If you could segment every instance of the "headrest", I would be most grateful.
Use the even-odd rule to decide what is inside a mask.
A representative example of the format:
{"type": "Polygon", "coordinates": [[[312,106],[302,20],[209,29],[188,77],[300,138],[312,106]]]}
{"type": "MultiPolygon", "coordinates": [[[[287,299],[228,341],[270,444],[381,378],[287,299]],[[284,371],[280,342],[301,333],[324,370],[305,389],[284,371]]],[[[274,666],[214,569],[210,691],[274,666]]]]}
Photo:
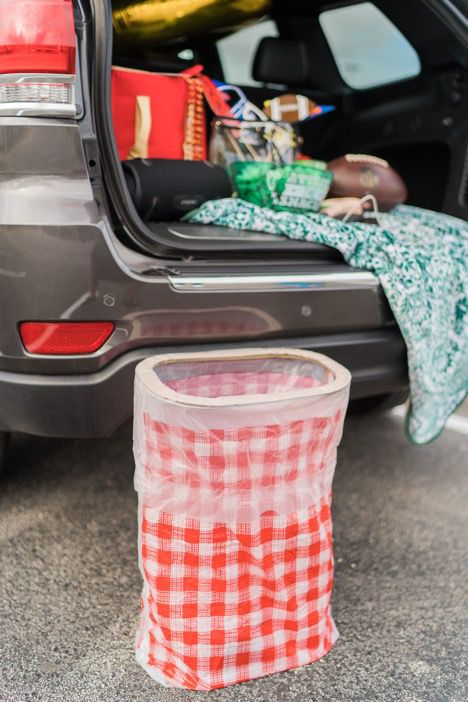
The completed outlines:
{"type": "Polygon", "coordinates": [[[308,84],[310,80],[310,66],[307,48],[304,42],[289,40],[279,38],[267,37],[260,40],[255,56],[252,69],[252,75],[255,80],[262,83],[271,83],[284,84],[288,86],[303,86],[308,84]]]}

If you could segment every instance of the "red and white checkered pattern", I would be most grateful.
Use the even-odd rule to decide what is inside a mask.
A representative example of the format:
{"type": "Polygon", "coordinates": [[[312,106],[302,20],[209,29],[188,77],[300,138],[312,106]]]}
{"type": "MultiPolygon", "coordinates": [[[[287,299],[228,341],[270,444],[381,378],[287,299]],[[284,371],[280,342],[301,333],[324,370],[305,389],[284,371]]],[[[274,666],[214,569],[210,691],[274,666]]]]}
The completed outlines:
{"type": "Polygon", "coordinates": [[[210,690],[291,668],[317,660],[331,648],[337,635],[330,611],[333,570],[330,508],[327,499],[318,511],[281,517],[265,516],[256,522],[233,525],[203,523],[145,508],[141,509],[140,530],[141,558],[145,582],[140,628],[137,644],[137,658],[150,675],[162,684],[201,690],[210,690]]]}
{"type": "MultiPolygon", "coordinates": [[[[316,661],[330,649],[338,635],[329,611],[333,574],[330,504],[331,482],[345,409],[344,405],[330,416],[317,416],[287,423],[224,429],[196,429],[160,422],[144,412],[144,465],[137,466],[139,497],[139,557],[143,577],[142,612],[136,647],[137,660],[153,678],[164,685],[203,690],[218,688],[316,661]],[[280,509],[286,495],[287,499],[312,486],[306,509],[286,513],[280,509]],[[253,504],[262,510],[254,520],[214,521],[213,511],[240,515],[253,504]],[[206,514],[206,520],[188,516],[197,500],[196,514],[206,514]]],[[[210,376],[193,376],[167,384],[180,393],[210,397],[225,395],[258,394],[320,384],[315,378],[277,373],[227,373],[210,376]]]]}
{"type": "Polygon", "coordinates": [[[191,375],[187,377],[167,382],[168,386],[179,393],[201,397],[240,396],[244,395],[267,394],[316,387],[322,384],[318,379],[312,376],[308,376],[286,373],[262,372],[251,371],[249,372],[228,372],[198,375],[191,375]]]}
{"type": "Polygon", "coordinates": [[[312,496],[304,505],[317,504],[330,489],[336,458],[336,447],[341,430],[343,411],[339,409],[332,417],[319,417],[276,425],[200,431],[154,421],[145,413],[145,447],[146,462],[139,481],[144,503],[153,506],[170,504],[170,511],[192,516],[208,514],[223,515],[230,521],[243,521],[250,518],[249,505],[257,505],[261,512],[274,509],[280,513],[297,510],[308,496],[312,496]]]}

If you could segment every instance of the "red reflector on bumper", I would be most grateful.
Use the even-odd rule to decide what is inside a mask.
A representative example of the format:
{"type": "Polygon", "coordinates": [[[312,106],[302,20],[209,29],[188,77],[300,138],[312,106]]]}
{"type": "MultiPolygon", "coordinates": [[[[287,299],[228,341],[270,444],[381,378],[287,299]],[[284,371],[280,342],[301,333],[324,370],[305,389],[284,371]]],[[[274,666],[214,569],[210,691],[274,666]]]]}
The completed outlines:
{"type": "Polygon", "coordinates": [[[108,339],[114,330],[115,326],[113,322],[24,322],[19,325],[19,332],[24,347],[29,353],[48,355],[63,355],[88,354],[97,351],[108,339]]]}

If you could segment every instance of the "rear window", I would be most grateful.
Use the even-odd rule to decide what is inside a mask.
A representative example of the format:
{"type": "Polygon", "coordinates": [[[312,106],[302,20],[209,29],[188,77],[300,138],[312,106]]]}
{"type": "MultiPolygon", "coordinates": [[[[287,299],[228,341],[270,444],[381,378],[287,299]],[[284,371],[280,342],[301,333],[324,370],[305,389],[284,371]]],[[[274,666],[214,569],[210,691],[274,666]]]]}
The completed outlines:
{"type": "Polygon", "coordinates": [[[366,89],[414,77],[420,73],[421,66],[418,54],[399,30],[376,6],[369,2],[358,4],[326,11],[320,14],[319,21],[331,50],[340,75],[347,85],[355,89],[366,89]]]}

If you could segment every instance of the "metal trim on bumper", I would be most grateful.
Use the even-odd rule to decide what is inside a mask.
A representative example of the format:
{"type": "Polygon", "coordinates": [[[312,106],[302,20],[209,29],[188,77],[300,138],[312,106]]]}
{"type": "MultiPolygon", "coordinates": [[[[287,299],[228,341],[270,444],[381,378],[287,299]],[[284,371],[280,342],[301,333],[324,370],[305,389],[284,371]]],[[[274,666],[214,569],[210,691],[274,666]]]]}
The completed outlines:
{"type": "Polygon", "coordinates": [[[235,275],[230,276],[220,275],[168,275],[168,280],[171,287],[178,292],[203,292],[257,292],[302,289],[324,289],[337,290],[364,289],[368,288],[376,290],[380,287],[379,279],[372,273],[358,270],[351,270],[342,273],[338,272],[295,274],[267,274],[235,275]]]}

